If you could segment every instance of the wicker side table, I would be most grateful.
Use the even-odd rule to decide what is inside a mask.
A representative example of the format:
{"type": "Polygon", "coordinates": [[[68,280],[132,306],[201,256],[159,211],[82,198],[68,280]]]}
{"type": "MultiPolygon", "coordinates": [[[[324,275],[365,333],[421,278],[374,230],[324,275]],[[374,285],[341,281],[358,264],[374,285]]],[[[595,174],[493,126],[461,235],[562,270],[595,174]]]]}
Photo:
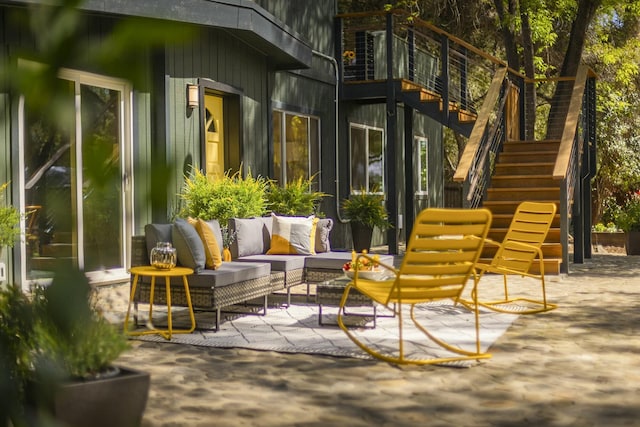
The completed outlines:
{"type": "MultiPolygon", "coordinates": [[[[324,281],[318,284],[316,290],[316,301],[319,309],[318,318],[319,325],[324,326],[322,319],[322,310],[323,306],[328,306],[339,307],[342,296],[347,285],[352,280],[344,276],[324,281]]],[[[353,288],[350,292],[345,308],[344,315],[364,317],[373,317],[373,328],[376,328],[377,308],[371,299],[353,288]],[[346,313],[346,307],[372,307],[372,313],[346,313]]]]}

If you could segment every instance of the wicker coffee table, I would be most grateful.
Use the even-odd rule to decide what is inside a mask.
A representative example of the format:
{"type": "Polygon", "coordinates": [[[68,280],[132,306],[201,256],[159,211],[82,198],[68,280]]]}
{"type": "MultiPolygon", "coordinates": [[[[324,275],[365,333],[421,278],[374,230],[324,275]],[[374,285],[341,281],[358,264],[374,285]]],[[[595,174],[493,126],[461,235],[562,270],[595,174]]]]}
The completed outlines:
{"type": "MultiPolygon", "coordinates": [[[[318,284],[316,290],[316,300],[319,309],[318,320],[319,325],[324,326],[322,319],[322,310],[323,306],[339,307],[342,296],[347,285],[352,280],[344,276],[324,281],[318,284]]],[[[353,288],[349,294],[344,313],[345,316],[373,317],[373,328],[376,328],[377,308],[375,303],[368,297],[353,288]],[[347,313],[346,307],[372,307],[372,313],[347,313]]]]}

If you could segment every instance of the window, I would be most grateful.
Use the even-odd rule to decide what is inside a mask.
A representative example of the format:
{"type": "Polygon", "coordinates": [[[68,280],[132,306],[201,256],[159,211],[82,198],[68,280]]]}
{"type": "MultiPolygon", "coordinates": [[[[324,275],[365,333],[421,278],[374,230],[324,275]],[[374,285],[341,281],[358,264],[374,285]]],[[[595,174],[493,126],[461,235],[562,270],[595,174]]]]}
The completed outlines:
{"type": "Polygon", "coordinates": [[[291,182],[300,178],[307,179],[317,174],[320,170],[320,152],[319,148],[320,132],[319,118],[274,109],[273,116],[273,154],[274,178],[282,183],[291,182]]]}
{"type": "Polygon", "coordinates": [[[126,270],[126,243],[131,234],[132,214],[131,185],[124,177],[131,175],[131,89],[127,82],[102,76],[71,70],[62,70],[59,77],[66,85],[68,96],[60,101],[66,102],[75,113],[66,123],[53,123],[21,106],[20,163],[21,209],[28,214],[24,230],[26,238],[21,247],[22,259],[21,281],[49,279],[58,265],[74,265],[85,271],[96,282],[128,277],[126,270]]]}
{"type": "Polygon", "coordinates": [[[428,174],[427,170],[428,166],[428,140],[424,137],[416,136],[415,141],[416,153],[415,157],[416,161],[416,185],[415,192],[418,194],[428,194],[428,174]]]}
{"type": "Polygon", "coordinates": [[[384,133],[382,129],[360,125],[350,124],[350,131],[351,187],[353,191],[358,191],[363,190],[369,192],[376,188],[379,192],[384,192],[384,133]]]}

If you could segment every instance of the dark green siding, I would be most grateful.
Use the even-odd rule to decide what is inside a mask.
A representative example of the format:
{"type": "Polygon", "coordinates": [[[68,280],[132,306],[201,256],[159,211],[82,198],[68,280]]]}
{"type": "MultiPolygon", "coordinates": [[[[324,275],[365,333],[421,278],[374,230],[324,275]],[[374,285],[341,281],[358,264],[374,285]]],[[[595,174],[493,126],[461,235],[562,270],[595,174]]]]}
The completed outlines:
{"type": "Polygon", "coordinates": [[[200,113],[197,109],[190,113],[186,107],[186,83],[197,83],[198,79],[205,79],[226,84],[238,89],[242,94],[240,108],[242,112],[241,134],[238,140],[243,142],[242,147],[227,147],[233,152],[232,159],[237,159],[228,166],[235,170],[242,164],[244,172],[250,171],[255,175],[267,176],[269,167],[267,114],[270,103],[267,85],[267,77],[269,72],[267,58],[247,45],[220,31],[210,30],[201,32],[201,39],[189,45],[166,50],[166,73],[171,76],[167,96],[167,111],[170,133],[167,137],[166,158],[176,172],[175,182],[168,190],[174,197],[181,188],[183,175],[192,165],[201,169],[201,138],[200,113]]]}
{"type": "Polygon", "coordinates": [[[333,51],[333,18],[337,12],[334,9],[335,5],[335,1],[314,0],[253,0],[260,6],[271,13],[304,39],[316,50],[327,53],[333,51]]]}

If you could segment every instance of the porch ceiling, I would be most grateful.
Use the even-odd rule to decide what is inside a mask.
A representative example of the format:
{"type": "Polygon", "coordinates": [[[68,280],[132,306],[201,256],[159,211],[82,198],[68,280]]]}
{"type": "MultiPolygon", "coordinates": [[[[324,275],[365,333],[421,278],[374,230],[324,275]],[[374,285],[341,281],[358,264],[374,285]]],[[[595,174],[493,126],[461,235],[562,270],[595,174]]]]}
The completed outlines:
{"type": "MultiPolygon", "coordinates": [[[[252,1],[244,0],[86,0],[79,8],[88,11],[115,15],[139,17],[182,22],[227,30],[228,32],[268,57],[273,68],[279,70],[310,68],[312,59],[312,48],[297,34],[265,10],[252,1]]],[[[7,3],[40,4],[41,0],[8,1],[7,3]]]]}

